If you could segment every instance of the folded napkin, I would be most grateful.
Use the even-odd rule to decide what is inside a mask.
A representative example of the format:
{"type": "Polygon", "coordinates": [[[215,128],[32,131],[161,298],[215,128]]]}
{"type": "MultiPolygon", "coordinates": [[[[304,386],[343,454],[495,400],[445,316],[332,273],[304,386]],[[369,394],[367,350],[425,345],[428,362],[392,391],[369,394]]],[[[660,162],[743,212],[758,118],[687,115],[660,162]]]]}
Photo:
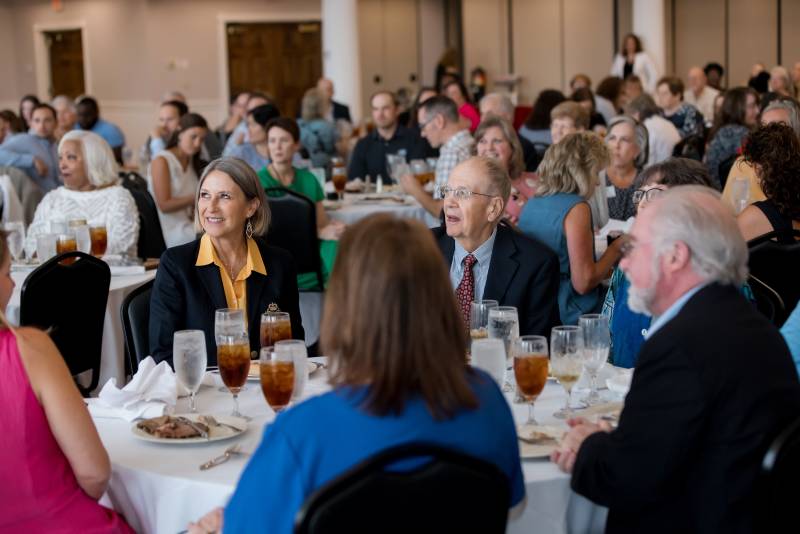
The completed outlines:
{"type": "Polygon", "coordinates": [[[130,421],[140,417],[149,418],[163,415],[168,407],[174,407],[177,400],[177,381],[173,371],[167,362],[157,363],[149,356],[140,362],[138,370],[130,382],[121,389],[117,387],[115,378],[111,378],[103,387],[97,399],[87,399],[90,412],[94,417],[103,417],[120,418],[130,421]]]}

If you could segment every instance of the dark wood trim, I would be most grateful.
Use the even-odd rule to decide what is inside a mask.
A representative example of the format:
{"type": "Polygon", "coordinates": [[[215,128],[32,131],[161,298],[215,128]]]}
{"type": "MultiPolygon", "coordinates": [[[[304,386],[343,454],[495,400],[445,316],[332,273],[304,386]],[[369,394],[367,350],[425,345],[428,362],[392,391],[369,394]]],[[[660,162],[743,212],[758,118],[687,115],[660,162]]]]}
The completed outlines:
{"type": "Polygon", "coordinates": [[[730,21],[730,11],[729,0],[725,0],[724,5],[724,56],[725,78],[725,86],[726,88],[730,86],[730,45],[729,41],[730,35],[729,27],[730,21]]]}
{"type": "Polygon", "coordinates": [[[613,0],[613,31],[612,54],[612,58],[616,55],[618,43],[620,42],[619,29],[619,0],[613,0]]]}
{"type": "Polygon", "coordinates": [[[782,0],[777,0],[777,61],[776,65],[782,65],[782,0]]]}
{"type": "Polygon", "coordinates": [[[507,30],[508,40],[507,44],[508,48],[508,73],[515,73],[514,37],[513,18],[513,0],[507,0],[506,4],[507,6],[507,30]]]}

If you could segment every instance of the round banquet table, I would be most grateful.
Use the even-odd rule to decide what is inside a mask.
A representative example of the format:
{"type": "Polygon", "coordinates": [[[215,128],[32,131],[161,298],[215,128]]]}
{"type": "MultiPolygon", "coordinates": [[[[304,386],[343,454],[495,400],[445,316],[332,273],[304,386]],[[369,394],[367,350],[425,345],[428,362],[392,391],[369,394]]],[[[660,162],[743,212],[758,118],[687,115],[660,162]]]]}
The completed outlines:
{"type": "Polygon", "coordinates": [[[440,222],[429,214],[413,197],[399,193],[367,194],[345,193],[343,201],[325,201],[326,214],[331,218],[342,221],[347,224],[352,224],[370,215],[377,213],[391,213],[401,217],[412,218],[420,220],[430,227],[438,227],[440,222]]]}
{"type": "MultiPolygon", "coordinates": [[[[104,322],[101,355],[100,373],[97,391],[111,378],[115,378],[117,385],[121,386],[126,383],[124,339],[120,313],[120,308],[125,297],[135,289],[154,278],[156,271],[151,270],[140,274],[115,276],[111,278],[104,322]]],[[[20,300],[22,284],[31,271],[15,271],[11,273],[16,286],[6,309],[6,314],[12,324],[18,325],[20,314],[20,300]]]]}
{"type": "MultiPolygon", "coordinates": [[[[188,521],[197,519],[215,507],[224,505],[233,493],[238,479],[247,462],[247,456],[234,456],[228,462],[207,471],[199,471],[199,465],[219,455],[232,444],[239,443],[244,451],[251,453],[258,447],[265,425],[274,420],[274,414],[267,405],[257,381],[248,381],[247,388],[240,395],[240,408],[242,413],[252,418],[246,432],[233,439],[205,444],[161,444],[142,441],[132,436],[130,423],[120,419],[95,418],[95,423],[112,462],[112,476],[108,490],[101,502],[123,514],[131,526],[139,533],[177,532],[186,528],[188,521]]],[[[603,532],[607,510],[594,504],[570,490],[569,477],[546,459],[522,460],[526,491],[526,504],[522,515],[509,523],[507,529],[509,533],[536,533],[603,532]]],[[[551,416],[564,402],[564,390],[557,384],[549,382],[536,404],[536,417],[544,425],[565,425],[551,416]]],[[[227,415],[233,409],[231,395],[214,387],[204,387],[198,393],[198,409],[202,414],[227,415]]],[[[326,369],[321,369],[311,376],[304,393],[304,398],[328,391],[326,369]]],[[[514,416],[519,425],[527,417],[527,405],[511,404],[514,416]]],[[[178,401],[177,412],[188,412],[188,399],[182,397],[178,401]]],[[[222,384],[216,375],[217,386],[222,384]]]]}

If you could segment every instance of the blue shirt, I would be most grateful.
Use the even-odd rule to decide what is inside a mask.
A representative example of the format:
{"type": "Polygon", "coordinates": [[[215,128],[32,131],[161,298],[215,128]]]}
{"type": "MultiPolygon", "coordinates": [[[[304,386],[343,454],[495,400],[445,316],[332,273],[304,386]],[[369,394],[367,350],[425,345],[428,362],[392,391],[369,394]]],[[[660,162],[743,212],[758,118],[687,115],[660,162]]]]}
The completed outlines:
{"type": "Polygon", "coordinates": [[[225,510],[224,529],[226,534],[257,532],[292,534],[295,514],[312,492],[362,461],[390,447],[415,442],[426,442],[450,448],[494,463],[508,476],[511,489],[510,509],[524,498],[524,480],[521,468],[515,426],[508,404],[494,381],[485,372],[476,371],[469,380],[480,404],[476,410],[464,410],[447,420],[434,420],[421,397],[414,397],[408,401],[402,414],[378,417],[360,407],[368,392],[368,387],[339,389],[303,402],[279,414],[274,422],[265,429],[262,441],[243,473],[232,497],[225,510]]]}
{"type": "Polygon", "coordinates": [[[781,333],[785,339],[799,373],[800,373],[800,304],[797,305],[781,329],[781,333]]]}
{"type": "Polygon", "coordinates": [[[685,293],[680,297],[663,313],[659,316],[654,318],[649,329],[645,335],[645,339],[648,339],[654,335],[656,331],[662,327],[678,314],[689,299],[708,284],[708,282],[704,282],[699,284],[685,293]]]}
{"type": "MultiPolygon", "coordinates": [[[[94,126],[90,130],[100,136],[113,148],[121,147],[125,145],[125,139],[123,134],[119,127],[102,119],[98,119],[94,126]]],[[[74,129],[80,130],[82,129],[77,123],[74,129]]]]}
{"type": "MultiPolygon", "coordinates": [[[[58,187],[61,183],[59,179],[59,170],[57,150],[57,142],[30,134],[18,134],[5,141],[2,145],[3,152],[26,156],[15,165],[0,161],[0,164],[18,167],[26,172],[41,189],[45,193],[58,187]],[[34,157],[39,158],[47,167],[47,174],[43,176],[36,172],[33,162],[34,157]]],[[[6,153],[6,158],[1,159],[10,159],[6,153]]]]}
{"type": "Polygon", "coordinates": [[[248,142],[244,142],[239,145],[234,144],[228,147],[226,147],[224,155],[227,157],[236,157],[243,160],[257,172],[269,165],[270,161],[269,157],[262,156],[252,144],[248,142]]]}
{"type": "MultiPolygon", "coordinates": [[[[488,239],[471,254],[477,259],[472,268],[474,280],[474,301],[482,300],[491,260],[493,248],[497,232],[496,227],[488,239]]],[[[464,265],[463,260],[470,253],[461,246],[457,240],[455,240],[455,247],[452,262],[450,268],[450,280],[455,291],[463,278],[464,270],[464,265]]]]}

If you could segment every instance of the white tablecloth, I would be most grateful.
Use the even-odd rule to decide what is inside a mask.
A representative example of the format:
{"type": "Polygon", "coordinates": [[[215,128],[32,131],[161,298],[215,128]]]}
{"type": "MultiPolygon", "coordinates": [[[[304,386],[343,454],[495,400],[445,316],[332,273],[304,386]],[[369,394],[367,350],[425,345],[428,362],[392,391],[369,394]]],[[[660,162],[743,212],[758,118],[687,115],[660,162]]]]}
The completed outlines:
{"type": "Polygon", "coordinates": [[[364,198],[369,195],[345,193],[344,198],[337,209],[326,209],[326,213],[333,219],[340,220],[349,225],[370,215],[377,213],[391,213],[401,217],[414,218],[422,221],[429,227],[439,227],[439,221],[433,217],[417,202],[409,195],[397,195],[405,200],[403,204],[389,200],[379,200],[371,201],[364,198]]]}
{"type": "MultiPolygon", "coordinates": [[[[120,314],[120,308],[125,297],[136,288],[154,278],[155,269],[142,274],[122,276],[112,276],[110,285],[103,330],[100,373],[97,392],[104,385],[109,378],[116,378],[118,386],[125,383],[125,362],[124,339],[120,314]]],[[[16,286],[6,310],[7,317],[14,324],[19,324],[20,293],[22,285],[31,271],[17,271],[11,273],[16,286]]]]}
{"type": "MultiPolygon", "coordinates": [[[[160,445],[135,439],[130,432],[131,423],[116,419],[94,419],[112,463],[112,477],[108,492],[103,502],[123,514],[136,532],[147,533],[177,532],[185,528],[188,521],[197,519],[216,506],[225,506],[247,461],[245,457],[235,457],[225,464],[207,471],[198,470],[200,464],[218,455],[237,440],[245,451],[253,452],[259,443],[264,425],[275,418],[267,405],[257,381],[249,381],[246,391],[240,394],[241,412],[253,418],[247,431],[235,440],[197,445],[160,445]]],[[[522,516],[508,525],[508,533],[529,533],[602,532],[605,524],[605,509],[594,505],[570,490],[568,477],[546,459],[522,461],[527,497],[526,507],[522,516]]],[[[549,382],[536,404],[536,416],[542,424],[563,424],[550,415],[564,403],[564,391],[557,385],[549,382]]],[[[226,415],[232,408],[231,395],[205,386],[198,395],[198,410],[205,413],[226,415]]],[[[318,394],[328,390],[324,369],[311,377],[306,390],[306,396],[318,394]]],[[[527,405],[512,405],[515,420],[522,423],[527,415],[527,405]]],[[[178,411],[187,411],[188,399],[178,399],[178,411]]]]}

